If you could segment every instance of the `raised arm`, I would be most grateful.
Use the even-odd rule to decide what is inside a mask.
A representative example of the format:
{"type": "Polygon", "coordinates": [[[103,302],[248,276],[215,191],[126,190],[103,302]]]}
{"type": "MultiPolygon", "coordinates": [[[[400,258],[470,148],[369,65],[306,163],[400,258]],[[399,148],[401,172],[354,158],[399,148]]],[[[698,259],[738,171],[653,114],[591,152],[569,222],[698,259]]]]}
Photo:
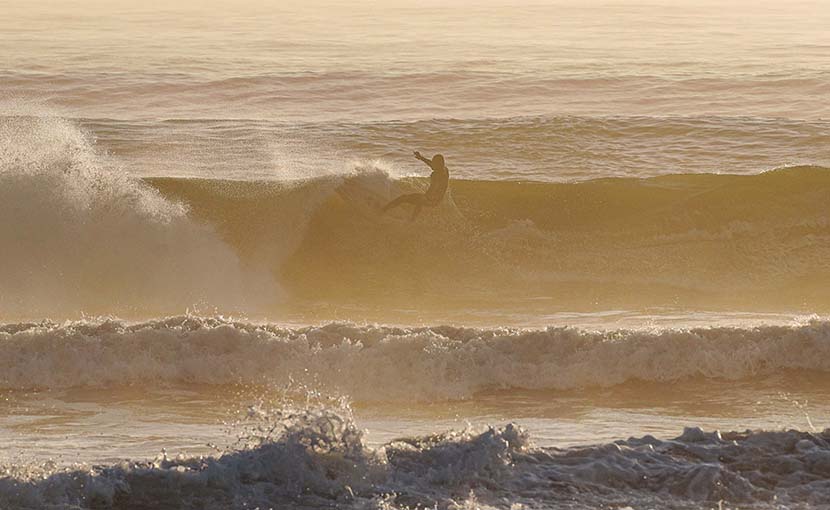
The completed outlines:
{"type": "Polygon", "coordinates": [[[414,153],[415,157],[431,167],[431,161],[428,159],[422,156],[419,151],[415,151],[414,153]]]}

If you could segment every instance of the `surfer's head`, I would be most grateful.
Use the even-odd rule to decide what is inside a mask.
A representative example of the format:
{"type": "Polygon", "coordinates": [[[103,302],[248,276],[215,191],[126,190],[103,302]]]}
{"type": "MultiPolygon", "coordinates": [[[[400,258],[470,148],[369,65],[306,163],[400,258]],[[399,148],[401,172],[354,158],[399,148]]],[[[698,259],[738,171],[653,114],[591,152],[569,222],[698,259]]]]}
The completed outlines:
{"type": "Polygon", "coordinates": [[[444,159],[443,155],[439,154],[437,154],[433,156],[432,161],[431,160],[432,165],[438,166],[439,168],[444,166],[444,159]]]}

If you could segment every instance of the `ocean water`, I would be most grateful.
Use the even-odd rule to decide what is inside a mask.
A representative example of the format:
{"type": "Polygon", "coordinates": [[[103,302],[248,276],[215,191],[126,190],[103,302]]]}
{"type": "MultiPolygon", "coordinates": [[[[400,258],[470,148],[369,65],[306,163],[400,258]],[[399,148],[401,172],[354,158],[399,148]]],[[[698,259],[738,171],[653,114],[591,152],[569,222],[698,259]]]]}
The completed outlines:
{"type": "Polygon", "coordinates": [[[161,2],[0,2],[0,509],[227,509],[830,508],[830,89],[830,8],[826,2],[447,1],[161,2]],[[406,210],[382,216],[361,195],[378,203],[427,186],[427,169],[411,155],[443,153],[452,179],[445,201],[410,222],[406,210]]]}

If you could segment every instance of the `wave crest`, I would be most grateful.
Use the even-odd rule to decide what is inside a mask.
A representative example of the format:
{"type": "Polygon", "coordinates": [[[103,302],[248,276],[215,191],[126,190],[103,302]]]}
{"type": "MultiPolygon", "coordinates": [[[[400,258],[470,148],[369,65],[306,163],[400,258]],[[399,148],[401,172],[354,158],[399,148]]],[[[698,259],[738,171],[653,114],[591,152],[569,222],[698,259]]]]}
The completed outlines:
{"type": "Polygon", "coordinates": [[[16,115],[0,117],[0,245],[4,246],[0,258],[0,308],[5,317],[76,316],[80,314],[112,313],[130,315],[149,315],[196,307],[236,310],[254,309],[261,303],[264,289],[277,293],[272,280],[267,274],[254,277],[241,264],[235,250],[223,242],[212,228],[191,220],[186,204],[166,198],[145,183],[123,173],[109,157],[96,151],[88,135],[71,122],[24,109],[16,115]]]}
{"type": "Polygon", "coordinates": [[[250,384],[283,385],[296,381],[349,395],[356,400],[374,401],[395,400],[443,400],[469,397],[479,392],[516,388],[539,390],[559,390],[620,385],[632,381],[681,381],[694,378],[743,379],[797,370],[830,371],[830,322],[815,320],[806,324],[788,326],[722,327],[644,331],[626,330],[595,332],[574,328],[550,328],[539,330],[457,328],[449,326],[401,328],[334,323],[320,327],[290,328],[215,318],[173,317],[167,319],[131,324],[115,320],[90,320],[60,324],[11,324],[0,326],[0,386],[8,388],[63,388],[77,386],[103,387],[136,384],[250,384]]]}

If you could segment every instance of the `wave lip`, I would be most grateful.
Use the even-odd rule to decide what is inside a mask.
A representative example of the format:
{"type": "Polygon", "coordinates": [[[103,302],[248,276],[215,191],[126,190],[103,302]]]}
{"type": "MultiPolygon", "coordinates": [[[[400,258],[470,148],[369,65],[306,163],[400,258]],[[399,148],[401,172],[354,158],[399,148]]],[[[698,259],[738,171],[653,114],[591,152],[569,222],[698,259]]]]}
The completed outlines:
{"type": "Polygon", "coordinates": [[[517,503],[540,507],[566,505],[570,508],[593,508],[624,504],[692,508],[719,502],[753,508],[771,508],[780,505],[805,506],[830,504],[830,429],[818,434],[796,431],[707,433],[698,428],[687,428],[680,437],[667,441],[648,436],[599,445],[562,449],[533,447],[525,430],[513,424],[480,432],[455,431],[423,437],[402,438],[375,450],[367,447],[347,408],[315,407],[299,410],[284,408],[262,419],[257,430],[266,434],[253,438],[251,445],[210,457],[168,459],[166,454],[151,462],[126,462],[116,465],[59,471],[22,465],[0,473],[0,504],[9,509],[54,506],[80,508],[226,508],[230,506],[273,508],[459,508],[457,501],[466,501],[466,507],[514,508],[517,503]]]}
{"type": "Polygon", "coordinates": [[[592,331],[568,327],[528,330],[504,328],[477,329],[448,326],[405,328],[334,323],[317,327],[291,328],[213,318],[181,316],[132,324],[112,319],[60,323],[0,324],[0,387],[15,389],[35,388],[104,387],[127,385],[225,384],[284,385],[293,380],[345,394],[359,401],[448,400],[469,397],[479,392],[505,389],[560,390],[612,386],[638,380],[676,382],[696,378],[736,380],[800,370],[830,373],[830,322],[819,320],[791,326],[721,327],[682,329],[592,331]]]}
{"type": "Polygon", "coordinates": [[[185,204],[167,198],[139,179],[126,174],[110,157],[96,149],[93,138],[72,122],[51,116],[49,110],[24,103],[0,106],[4,113],[13,106],[12,115],[0,115],[0,245],[0,309],[6,317],[76,316],[81,313],[157,314],[199,305],[234,310],[260,307],[266,290],[276,294],[278,289],[266,274],[253,278],[250,269],[241,265],[237,255],[210,226],[193,221],[185,204]]]}

